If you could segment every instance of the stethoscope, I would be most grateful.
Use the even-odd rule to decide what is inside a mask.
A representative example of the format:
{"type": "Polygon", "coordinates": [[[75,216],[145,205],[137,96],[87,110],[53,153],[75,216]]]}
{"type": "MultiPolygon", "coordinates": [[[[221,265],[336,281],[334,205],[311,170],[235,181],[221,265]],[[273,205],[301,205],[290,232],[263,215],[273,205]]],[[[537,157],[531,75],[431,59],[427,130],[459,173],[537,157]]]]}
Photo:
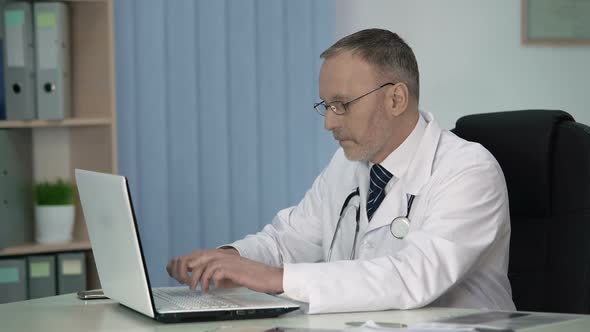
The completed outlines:
{"type": "MultiPolygon", "coordinates": [[[[390,225],[390,231],[393,236],[398,239],[403,239],[408,234],[410,227],[410,221],[409,217],[414,199],[416,195],[410,195],[408,199],[408,203],[406,216],[400,216],[393,219],[390,225]]],[[[335,242],[336,236],[340,227],[343,218],[349,208],[354,206],[348,205],[353,197],[360,196],[359,186],[354,191],[347,196],[342,206],[337,224],[332,238],[327,257],[327,261],[331,261],[332,252],[335,242]]],[[[356,208],[356,215],[355,219],[356,223],[354,238],[350,260],[354,259],[355,255],[357,238],[359,230],[360,210],[360,203],[356,208]]]]}

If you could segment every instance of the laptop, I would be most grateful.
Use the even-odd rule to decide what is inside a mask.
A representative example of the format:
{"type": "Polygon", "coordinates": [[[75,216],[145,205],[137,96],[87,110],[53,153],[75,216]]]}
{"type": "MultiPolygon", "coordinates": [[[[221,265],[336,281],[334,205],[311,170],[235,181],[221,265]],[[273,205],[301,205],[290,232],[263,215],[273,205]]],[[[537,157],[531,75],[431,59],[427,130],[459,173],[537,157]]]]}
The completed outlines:
{"type": "Polygon", "coordinates": [[[299,309],[298,305],[282,298],[241,288],[213,289],[206,293],[196,290],[190,290],[187,286],[152,288],[147,271],[144,252],[138,230],[138,225],[132,202],[127,179],[121,176],[76,169],[75,176],[84,215],[101,284],[105,295],[121,304],[142,314],[162,322],[201,321],[275,317],[299,309]]]}

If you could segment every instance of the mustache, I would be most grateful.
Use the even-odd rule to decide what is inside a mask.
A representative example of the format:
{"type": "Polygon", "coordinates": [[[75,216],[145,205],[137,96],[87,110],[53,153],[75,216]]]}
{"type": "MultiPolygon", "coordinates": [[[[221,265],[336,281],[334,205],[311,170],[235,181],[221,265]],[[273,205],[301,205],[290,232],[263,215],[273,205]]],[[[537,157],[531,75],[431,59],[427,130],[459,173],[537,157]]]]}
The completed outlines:
{"type": "Polygon", "coordinates": [[[339,141],[348,140],[352,140],[352,137],[349,135],[340,131],[332,131],[332,134],[335,140],[339,141]]]}

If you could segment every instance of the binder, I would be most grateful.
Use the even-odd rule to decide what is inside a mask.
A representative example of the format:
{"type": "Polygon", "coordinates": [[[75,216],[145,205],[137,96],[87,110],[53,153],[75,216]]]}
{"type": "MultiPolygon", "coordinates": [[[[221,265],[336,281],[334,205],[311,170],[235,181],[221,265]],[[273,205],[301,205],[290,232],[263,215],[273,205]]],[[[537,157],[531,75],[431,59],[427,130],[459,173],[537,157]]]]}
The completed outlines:
{"type": "MultiPolygon", "coordinates": [[[[5,120],[6,118],[5,106],[5,102],[4,79],[5,81],[4,74],[4,65],[0,65],[0,120],[5,120]]],[[[3,57],[3,41],[4,40],[0,39],[0,63],[4,64],[3,57]]]]}
{"type": "Polygon", "coordinates": [[[0,129],[0,248],[17,245],[32,241],[33,237],[33,166],[32,135],[30,129],[0,129]]]}
{"type": "Polygon", "coordinates": [[[6,106],[6,118],[9,120],[30,120],[36,118],[36,108],[34,48],[32,13],[32,5],[28,2],[8,2],[4,8],[4,36],[5,40],[4,51],[5,92],[6,106]]]}
{"type": "Polygon", "coordinates": [[[6,303],[18,301],[22,301],[27,299],[27,284],[25,264],[25,258],[21,259],[6,259],[0,260],[0,303],[6,303]]]}
{"type": "Polygon", "coordinates": [[[42,256],[29,256],[27,260],[28,275],[28,298],[32,299],[56,295],[56,291],[57,283],[55,269],[55,256],[49,255],[42,256]]]}
{"type": "Polygon", "coordinates": [[[63,3],[51,2],[34,3],[34,28],[36,44],[35,48],[37,92],[37,115],[39,119],[48,119],[55,120],[70,117],[70,91],[69,40],[68,7],[63,3]]]}
{"type": "Polygon", "coordinates": [[[77,292],[81,290],[86,290],[86,270],[85,255],[82,251],[81,253],[67,253],[59,254],[57,259],[58,261],[58,294],[65,294],[77,292]]]}

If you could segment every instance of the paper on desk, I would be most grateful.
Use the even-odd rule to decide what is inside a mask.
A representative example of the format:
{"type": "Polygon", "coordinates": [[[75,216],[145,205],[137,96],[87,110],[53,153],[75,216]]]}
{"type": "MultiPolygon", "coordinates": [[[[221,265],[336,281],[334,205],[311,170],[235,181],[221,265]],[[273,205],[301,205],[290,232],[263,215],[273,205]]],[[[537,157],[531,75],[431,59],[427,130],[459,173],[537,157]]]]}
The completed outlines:
{"type": "Polygon", "coordinates": [[[390,327],[383,324],[376,323],[375,321],[369,320],[362,325],[358,327],[351,327],[344,330],[344,331],[349,332],[373,332],[378,331],[385,332],[389,331],[410,332],[463,332],[470,331],[468,332],[476,331],[472,328],[464,327],[398,327],[390,327]]]}
{"type": "Polygon", "coordinates": [[[475,331],[513,331],[538,326],[559,323],[565,321],[579,318],[580,315],[551,313],[539,313],[533,312],[529,313],[519,312],[485,311],[483,312],[456,316],[443,319],[415,324],[409,327],[416,328],[470,328],[475,331]]]}

